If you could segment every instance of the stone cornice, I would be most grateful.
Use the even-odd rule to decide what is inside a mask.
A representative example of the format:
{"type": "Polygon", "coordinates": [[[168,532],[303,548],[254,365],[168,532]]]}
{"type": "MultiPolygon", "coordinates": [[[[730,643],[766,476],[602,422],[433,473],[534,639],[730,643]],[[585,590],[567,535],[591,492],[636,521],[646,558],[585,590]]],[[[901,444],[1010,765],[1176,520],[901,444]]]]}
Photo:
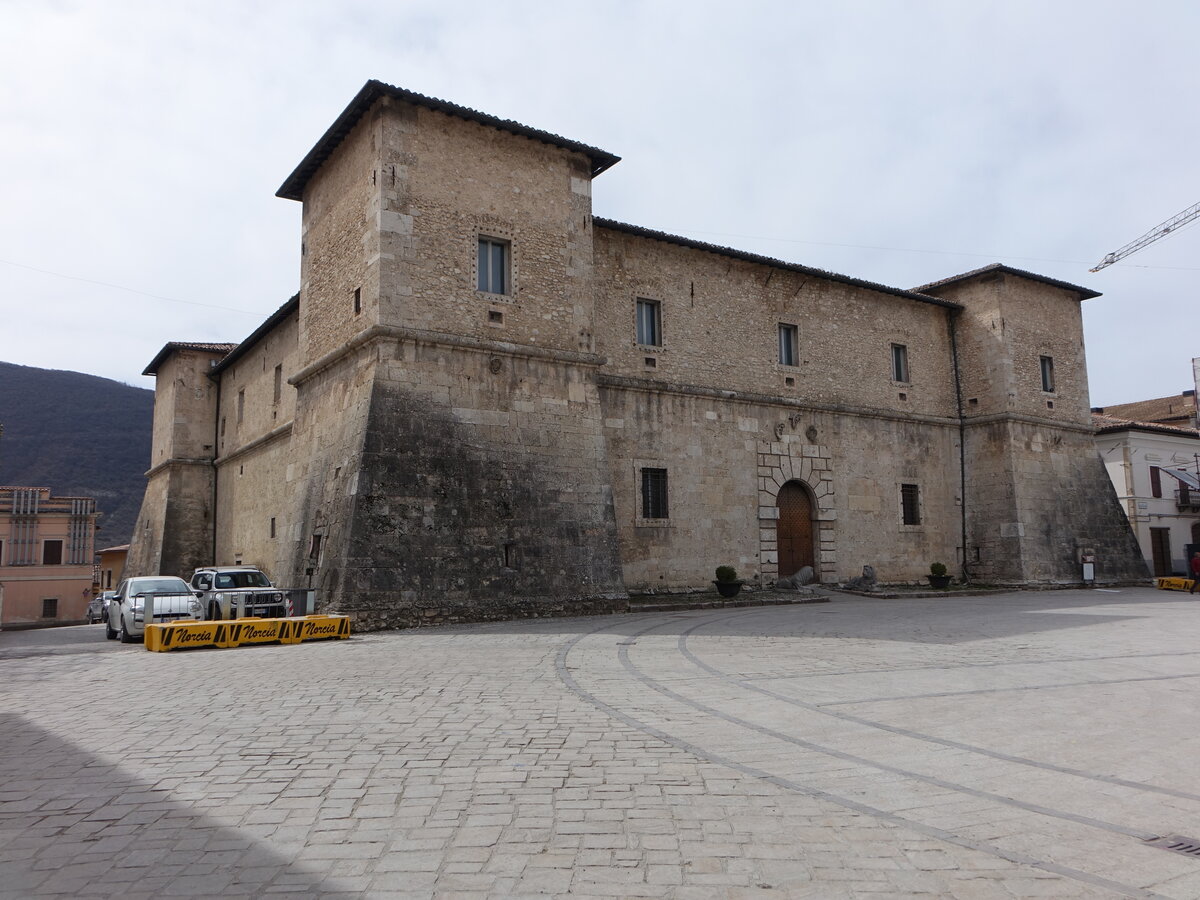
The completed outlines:
{"type": "Polygon", "coordinates": [[[171,457],[153,466],[145,472],[145,477],[149,478],[166,468],[185,466],[203,466],[205,467],[213,465],[213,460],[209,458],[181,458],[171,457]]]}
{"type": "Polygon", "coordinates": [[[501,356],[546,360],[588,367],[599,367],[607,363],[607,358],[600,355],[574,351],[558,350],[504,342],[484,340],[447,333],[395,326],[375,325],[357,335],[341,347],[319,358],[290,377],[287,383],[297,386],[335,364],[346,356],[369,344],[385,341],[412,341],[418,344],[448,347],[501,356]]]}
{"type": "Polygon", "coordinates": [[[774,406],[786,409],[829,413],[902,422],[918,422],[927,424],[957,427],[959,420],[957,416],[937,416],[921,414],[899,414],[892,410],[836,404],[819,403],[753,392],[717,389],[694,385],[675,384],[627,376],[600,374],[597,380],[601,387],[638,392],[672,394],[740,403],[774,406]]]}
{"type": "Polygon", "coordinates": [[[216,459],[213,464],[219,468],[258,448],[291,434],[293,423],[289,421],[284,424],[238,448],[216,459]]]}

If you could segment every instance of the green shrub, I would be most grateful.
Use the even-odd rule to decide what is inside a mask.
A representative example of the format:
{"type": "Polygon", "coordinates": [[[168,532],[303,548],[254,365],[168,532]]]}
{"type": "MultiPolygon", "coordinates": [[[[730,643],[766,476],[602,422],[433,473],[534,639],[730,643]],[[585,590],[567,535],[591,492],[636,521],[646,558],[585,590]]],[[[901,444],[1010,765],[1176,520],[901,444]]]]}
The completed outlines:
{"type": "Polygon", "coordinates": [[[721,566],[716,569],[716,580],[723,582],[731,582],[737,580],[737,574],[735,568],[731,566],[721,566]]]}
{"type": "Polygon", "coordinates": [[[930,574],[939,577],[947,575],[947,568],[942,562],[933,562],[930,567],[930,574]]]}

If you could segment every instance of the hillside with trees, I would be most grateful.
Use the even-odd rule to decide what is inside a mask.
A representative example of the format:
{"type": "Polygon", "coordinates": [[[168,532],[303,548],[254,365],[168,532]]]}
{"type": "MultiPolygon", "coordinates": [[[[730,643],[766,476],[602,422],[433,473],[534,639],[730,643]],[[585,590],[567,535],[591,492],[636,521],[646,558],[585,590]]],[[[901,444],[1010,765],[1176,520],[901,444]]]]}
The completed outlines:
{"type": "Polygon", "coordinates": [[[96,548],[128,543],[140,508],[150,456],[153,392],[100,377],[68,371],[43,369],[0,362],[0,485],[48,487],[54,496],[85,496],[95,498],[101,515],[96,548]]]}

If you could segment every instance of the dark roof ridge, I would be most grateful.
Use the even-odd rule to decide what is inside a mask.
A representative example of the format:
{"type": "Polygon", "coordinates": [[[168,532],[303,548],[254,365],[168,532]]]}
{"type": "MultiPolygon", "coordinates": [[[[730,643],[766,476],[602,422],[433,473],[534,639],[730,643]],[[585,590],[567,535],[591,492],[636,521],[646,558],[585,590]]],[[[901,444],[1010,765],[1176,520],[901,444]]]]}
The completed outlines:
{"type": "Polygon", "coordinates": [[[227,368],[244,355],[265,335],[292,312],[299,309],[300,296],[298,292],[292,296],[273,313],[246,338],[235,346],[212,370],[211,374],[215,374],[227,368]]]}
{"type": "Polygon", "coordinates": [[[994,272],[1002,272],[1026,278],[1078,293],[1081,300],[1089,299],[1102,296],[1101,293],[1084,287],[997,262],[957,275],[915,287],[913,291],[920,292],[966,280],[982,274],[994,272]]]}
{"type": "Polygon", "coordinates": [[[230,343],[193,342],[171,341],[164,345],[144,370],[142,375],[156,375],[158,368],[170,353],[176,350],[187,349],[226,354],[235,348],[238,344],[230,343]]]}
{"type": "Polygon", "coordinates": [[[963,305],[950,300],[890,286],[757,254],[695,240],[672,234],[599,217],[593,217],[593,223],[599,227],[644,237],[716,254],[736,258],[745,261],[810,275],[953,309],[960,309],[963,305]]]}
{"type": "Polygon", "coordinates": [[[374,79],[367,81],[277,191],[276,197],[301,201],[304,187],[324,162],[379,98],[388,97],[423,107],[586,155],[591,161],[593,178],[620,161],[619,157],[598,148],[510,120],[506,120],[463,106],[396,87],[374,79]]]}

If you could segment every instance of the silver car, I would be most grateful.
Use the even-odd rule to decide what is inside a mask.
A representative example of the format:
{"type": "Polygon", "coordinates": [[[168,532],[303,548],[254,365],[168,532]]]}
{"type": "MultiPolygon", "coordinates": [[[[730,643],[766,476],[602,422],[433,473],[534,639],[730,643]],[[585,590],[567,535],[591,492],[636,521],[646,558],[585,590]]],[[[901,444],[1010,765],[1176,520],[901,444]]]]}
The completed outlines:
{"type": "Polygon", "coordinates": [[[111,640],[119,637],[123,643],[132,643],[143,636],[146,622],[160,623],[182,619],[202,619],[203,607],[197,595],[183,579],[175,576],[143,576],[124,579],[110,604],[106,627],[106,637],[111,640]]]}

